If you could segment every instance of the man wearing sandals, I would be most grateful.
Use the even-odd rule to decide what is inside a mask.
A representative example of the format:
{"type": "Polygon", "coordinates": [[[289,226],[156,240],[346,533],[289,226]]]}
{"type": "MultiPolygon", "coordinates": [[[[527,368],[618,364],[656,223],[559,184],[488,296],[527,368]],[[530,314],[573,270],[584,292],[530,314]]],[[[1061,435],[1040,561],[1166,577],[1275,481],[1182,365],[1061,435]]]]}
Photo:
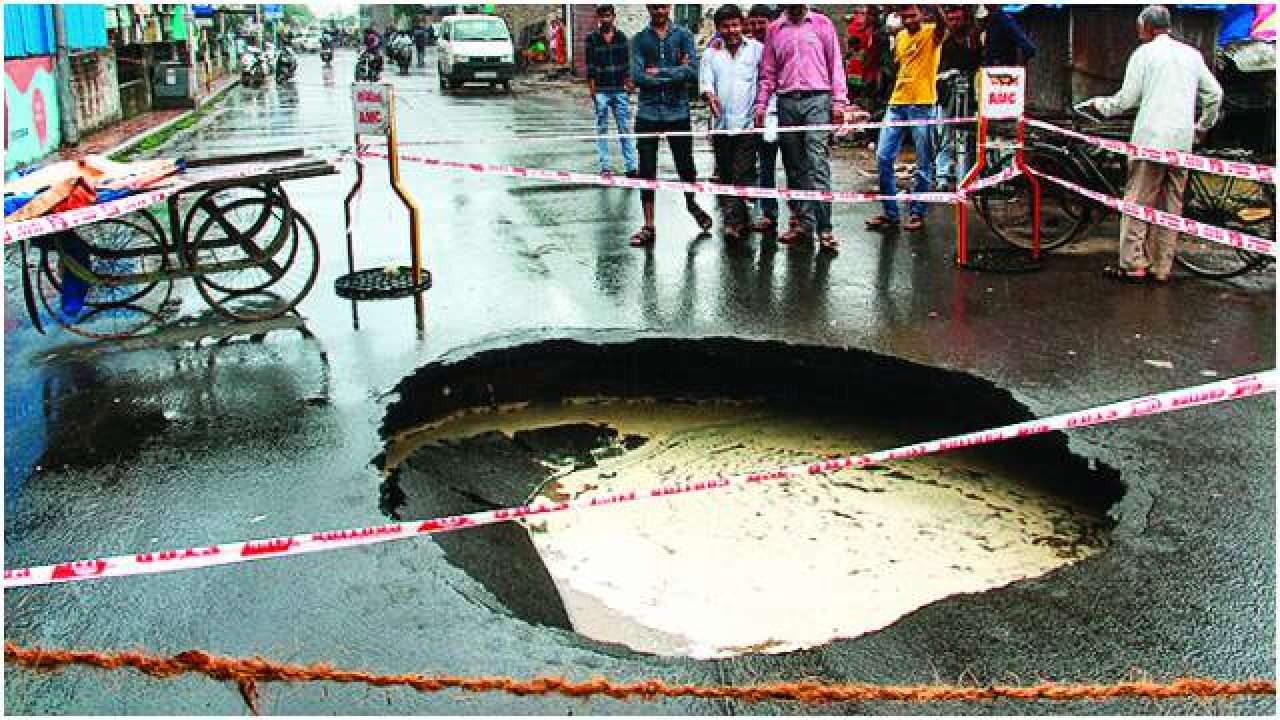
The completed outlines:
{"type": "MultiPolygon", "coordinates": [[[[708,46],[701,60],[700,88],[707,101],[713,120],[713,129],[726,133],[713,135],[712,142],[721,183],[747,187],[756,181],[756,138],[754,134],[733,132],[752,127],[753,118],[752,111],[758,83],[758,69],[763,50],[759,42],[743,36],[742,13],[737,5],[725,4],[716,11],[713,20],[720,41],[708,46]]],[[[720,196],[724,237],[733,242],[742,239],[747,235],[749,215],[744,198],[733,196],[720,196]]]]}
{"type": "MultiPolygon", "coordinates": [[[[678,134],[667,138],[681,181],[695,183],[697,174],[692,152],[692,138],[689,108],[689,84],[697,80],[697,52],[692,33],[670,22],[671,4],[646,5],[651,23],[633,38],[631,69],[633,80],[639,91],[635,130],[638,135],[639,178],[656,179],[658,136],[643,137],[643,134],[672,132],[678,134]]],[[[634,247],[651,246],[656,241],[654,190],[644,189],[640,191],[645,225],[631,237],[630,245],[634,247]]],[[[710,230],[713,220],[698,206],[693,192],[685,192],[686,208],[704,232],[710,230]]]]}
{"type": "MultiPolygon", "coordinates": [[[[760,89],[755,102],[755,125],[764,127],[769,101],[776,93],[779,123],[782,128],[833,123],[833,117],[841,117],[844,123],[853,122],[853,109],[847,105],[847,88],[842,55],[834,26],[828,18],[801,5],[788,5],[785,14],[768,27],[760,73],[760,89]]],[[[830,191],[830,131],[781,132],[780,142],[788,184],[790,189],[830,191]]],[[[777,239],[785,245],[812,242],[816,231],[822,249],[833,251],[839,246],[832,231],[830,202],[799,201],[794,204],[795,226],[777,239]]]]}
{"type": "MultiPolygon", "coordinates": [[[[1198,134],[1206,132],[1215,123],[1224,91],[1205,64],[1199,51],[1170,37],[1171,19],[1168,9],[1154,4],[1143,9],[1137,19],[1137,32],[1142,44],[1130,57],[1121,89],[1116,95],[1085,101],[1108,117],[1139,107],[1132,134],[1132,143],[1154,148],[1190,151],[1198,134]],[[1196,121],[1197,99],[1201,107],[1200,120],[1196,121]]],[[[1119,267],[1104,270],[1109,277],[1132,282],[1145,282],[1149,277],[1161,283],[1170,279],[1179,232],[1122,215],[1119,246],[1119,267]]],[[[1148,160],[1131,159],[1125,200],[1180,216],[1189,170],[1148,160]]]]}
{"type": "MultiPolygon", "coordinates": [[[[902,121],[923,121],[932,119],[937,98],[936,81],[941,49],[946,27],[937,16],[937,8],[929,7],[930,22],[922,22],[922,5],[909,5],[899,12],[904,27],[895,36],[894,54],[898,67],[896,82],[884,118],[886,123],[902,121]]],[[[932,130],[928,125],[898,126],[887,125],[881,128],[877,144],[877,159],[880,194],[897,195],[895,167],[905,134],[910,130],[916,155],[913,193],[931,192],[934,179],[934,163],[932,149],[932,130]]],[[[891,230],[899,226],[900,212],[896,200],[885,200],[883,204],[884,214],[865,221],[868,229],[891,230]]],[[[911,201],[908,220],[902,227],[910,232],[922,229],[926,206],[923,202],[911,201]]]]}

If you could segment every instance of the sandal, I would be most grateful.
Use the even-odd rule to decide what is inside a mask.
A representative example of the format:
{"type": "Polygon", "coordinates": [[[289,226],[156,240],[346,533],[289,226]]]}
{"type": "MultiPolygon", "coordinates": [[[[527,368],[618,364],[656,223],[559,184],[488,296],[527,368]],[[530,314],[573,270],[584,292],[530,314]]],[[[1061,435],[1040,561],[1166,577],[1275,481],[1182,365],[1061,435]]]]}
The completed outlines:
{"type": "Polygon", "coordinates": [[[923,218],[918,215],[910,215],[906,223],[902,225],[902,229],[912,232],[919,231],[923,226],[923,218]]]}
{"type": "Polygon", "coordinates": [[[898,220],[884,215],[880,215],[870,218],[865,221],[865,228],[872,230],[892,230],[897,228],[899,224],[898,220]]]}
{"type": "Polygon", "coordinates": [[[631,247],[644,247],[652,245],[656,240],[656,229],[652,226],[646,225],[631,236],[629,243],[631,247]]]}
{"type": "Polygon", "coordinates": [[[797,224],[796,226],[779,236],[777,240],[780,244],[789,245],[798,245],[802,243],[811,243],[813,238],[811,232],[806,228],[797,224]]]}
{"type": "Polygon", "coordinates": [[[776,221],[773,217],[764,216],[755,223],[750,226],[750,230],[758,233],[765,234],[776,232],[776,221]]]}
{"type": "Polygon", "coordinates": [[[1123,268],[1108,266],[1103,269],[1103,275],[1108,278],[1132,284],[1145,284],[1149,279],[1148,273],[1144,270],[1141,272],[1132,272],[1124,270],[1123,268]]]}
{"type": "Polygon", "coordinates": [[[831,231],[819,233],[818,240],[820,247],[820,251],[837,253],[839,249],[839,243],[831,231]]]}
{"type": "Polygon", "coordinates": [[[695,204],[688,207],[689,211],[703,232],[709,231],[713,225],[713,219],[701,208],[695,204]]]}

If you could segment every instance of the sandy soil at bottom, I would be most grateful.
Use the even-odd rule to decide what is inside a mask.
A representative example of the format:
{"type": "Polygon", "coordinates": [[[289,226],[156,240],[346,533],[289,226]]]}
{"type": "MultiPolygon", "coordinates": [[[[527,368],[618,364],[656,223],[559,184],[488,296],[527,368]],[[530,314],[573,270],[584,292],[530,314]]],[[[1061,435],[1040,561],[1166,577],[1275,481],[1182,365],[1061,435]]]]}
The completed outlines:
{"type": "MultiPolygon", "coordinates": [[[[979,592],[1040,575],[1101,551],[1103,520],[1062,498],[1044,494],[1023,479],[1002,475],[999,466],[943,455],[836,474],[546,516],[527,520],[531,536],[557,584],[576,629],[587,636],[650,653],[711,658],[751,652],[786,652],[878,630],[917,608],[954,594],[979,592]]],[[[462,418],[430,432],[430,436],[464,437],[492,428],[508,432],[575,422],[601,423],[649,438],[646,444],[621,456],[600,460],[598,467],[564,472],[543,489],[543,496],[555,500],[650,487],[796,463],[826,454],[877,450],[931,437],[893,437],[881,430],[735,402],[661,403],[628,401],[570,403],[462,418]]]]}

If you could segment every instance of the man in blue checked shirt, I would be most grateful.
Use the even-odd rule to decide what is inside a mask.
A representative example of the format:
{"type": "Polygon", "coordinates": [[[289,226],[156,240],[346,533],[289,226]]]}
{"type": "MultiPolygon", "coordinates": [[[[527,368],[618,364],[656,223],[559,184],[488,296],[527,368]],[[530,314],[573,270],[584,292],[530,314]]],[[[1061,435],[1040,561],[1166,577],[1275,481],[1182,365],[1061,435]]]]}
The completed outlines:
{"type": "MultiPolygon", "coordinates": [[[[697,175],[692,152],[692,139],[689,106],[689,85],[698,81],[698,58],[694,39],[689,31],[670,21],[671,4],[646,5],[651,23],[634,37],[632,44],[632,77],[640,93],[635,128],[637,134],[672,132],[681,134],[667,138],[680,179],[685,182],[695,182],[697,175]]],[[[654,219],[654,190],[640,191],[645,225],[631,237],[632,247],[649,247],[657,240],[654,219]]],[[[642,137],[638,139],[639,159],[639,178],[656,179],[659,137],[642,137]]],[[[685,194],[687,209],[703,232],[710,231],[713,220],[696,202],[693,192],[685,194]]]]}
{"type": "Polygon", "coordinates": [[[626,35],[615,26],[615,10],[612,4],[603,4],[596,7],[597,30],[586,37],[586,61],[588,90],[594,104],[597,135],[597,150],[601,174],[612,174],[612,162],[607,140],[609,116],[611,110],[620,135],[619,140],[627,177],[636,177],[637,163],[634,141],[630,136],[630,104],[628,94],[634,87],[630,72],[630,51],[626,35]]]}

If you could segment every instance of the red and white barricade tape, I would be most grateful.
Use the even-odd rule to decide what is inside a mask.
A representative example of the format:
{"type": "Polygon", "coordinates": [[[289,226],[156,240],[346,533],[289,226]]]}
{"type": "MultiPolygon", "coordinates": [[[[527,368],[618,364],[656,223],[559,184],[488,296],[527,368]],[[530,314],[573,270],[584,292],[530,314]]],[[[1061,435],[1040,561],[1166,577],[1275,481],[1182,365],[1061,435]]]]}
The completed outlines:
{"type": "Polygon", "coordinates": [[[87,206],[64,212],[11,223],[6,222],[4,226],[4,244],[8,245],[14,242],[70,229],[103,220],[117,217],[149,207],[185,190],[195,184],[216,181],[231,180],[261,175],[279,167],[280,163],[257,163],[249,165],[239,164],[230,169],[214,166],[194,168],[164,180],[170,182],[165,186],[109,202],[87,206]]]}
{"type": "Polygon", "coordinates": [[[185,183],[153,190],[100,204],[87,206],[60,213],[14,222],[6,222],[4,228],[4,244],[8,245],[14,242],[66,230],[86,224],[116,217],[145,208],[168,198],[185,187],[185,183]]]}
{"type": "Polygon", "coordinates": [[[1275,185],[1274,167],[1228,160],[1197,155],[1189,152],[1138,145],[1130,142],[1094,136],[1032,118],[1026,118],[1025,123],[1031,126],[1058,133],[1116,153],[1143,160],[1147,160],[1199,171],[1257,181],[1275,185]]]}
{"type": "MultiPolygon", "coordinates": [[[[891,195],[864,192],[800,190],[727,185],[707,182],[686,183],[682,181],[656,180],[525,167],[503,164],[454,161],[409,154],[399,154],[399,161],[417,163],[432,167],[469,172],[479,174],[543,180],[572,185],[593,185],[639,189],[658,189],[749,198],[775,198],[779,199],[853,203],[884,201],[913,201],[950,204],[963,201],[965,194],[957,192],[937,192],[891,195]]],[[[1004,181],[1017,174],[1017,169],[1009,168],[970,187],[970,192],[1004,181]]],[[[359,151],[357,157],[388,158],[387,152],[359,151]]]]}
{"type": "Polygon", "coordinates": [[[1061,430],[1091,426],[1275,392],[1278,371],[1272,370],[1007,426],[860,455],[826,458],[770,470],[717,477],[702,481],[579,498],[565,502],[527,506],[361,528],[321,532],[234,543],[75,561],[43,566],[5,570],[2,583],[5,589],[91,579],[160,573],[367,545],[491,524],[574,509],[587,509],[731,488],[787,478],[799,478],[1004,441],[1061,430]]]}
{"type": "Polygon", "coordinates": [[[1256,236],[1207,224],[1097,192],[1066,180],[1031,169],[1035,175],[1096,201],[1114,210],[1148,223],[1156,224],[1211,241],[1262,254],[1275,256],[1274,242],[1256,236]]]}
{"type": "MultiPolygon", "coordinates": [[[[732,130],[698,130],[640,133],[620,133],[607,135],[608,139],[619,138],[643,139],[648,138],[693,137],[760,134],[767,132],[788,133],[819,131],[851,131],[890,127],[905,127],[962,124],[972,124],[978,122],[976,117],[936,118],[909,120],[854,122],[846,124],[821,124],[801,126],[781,126],[769,129],[752,127],[732,130]]],[[[406,140],[396,142],[399,147],[407,147],[444,144],[473,144],[487,142],[498,142],[507,143],[527,141],[596,140],[601,136],[593,130],[563,133],[554,131],[526,133],[519,133],[512,137],[495,136],[490,138],[481,138],[474,135],[463,137],[441,137],[428,140],[406,140]]]]}

